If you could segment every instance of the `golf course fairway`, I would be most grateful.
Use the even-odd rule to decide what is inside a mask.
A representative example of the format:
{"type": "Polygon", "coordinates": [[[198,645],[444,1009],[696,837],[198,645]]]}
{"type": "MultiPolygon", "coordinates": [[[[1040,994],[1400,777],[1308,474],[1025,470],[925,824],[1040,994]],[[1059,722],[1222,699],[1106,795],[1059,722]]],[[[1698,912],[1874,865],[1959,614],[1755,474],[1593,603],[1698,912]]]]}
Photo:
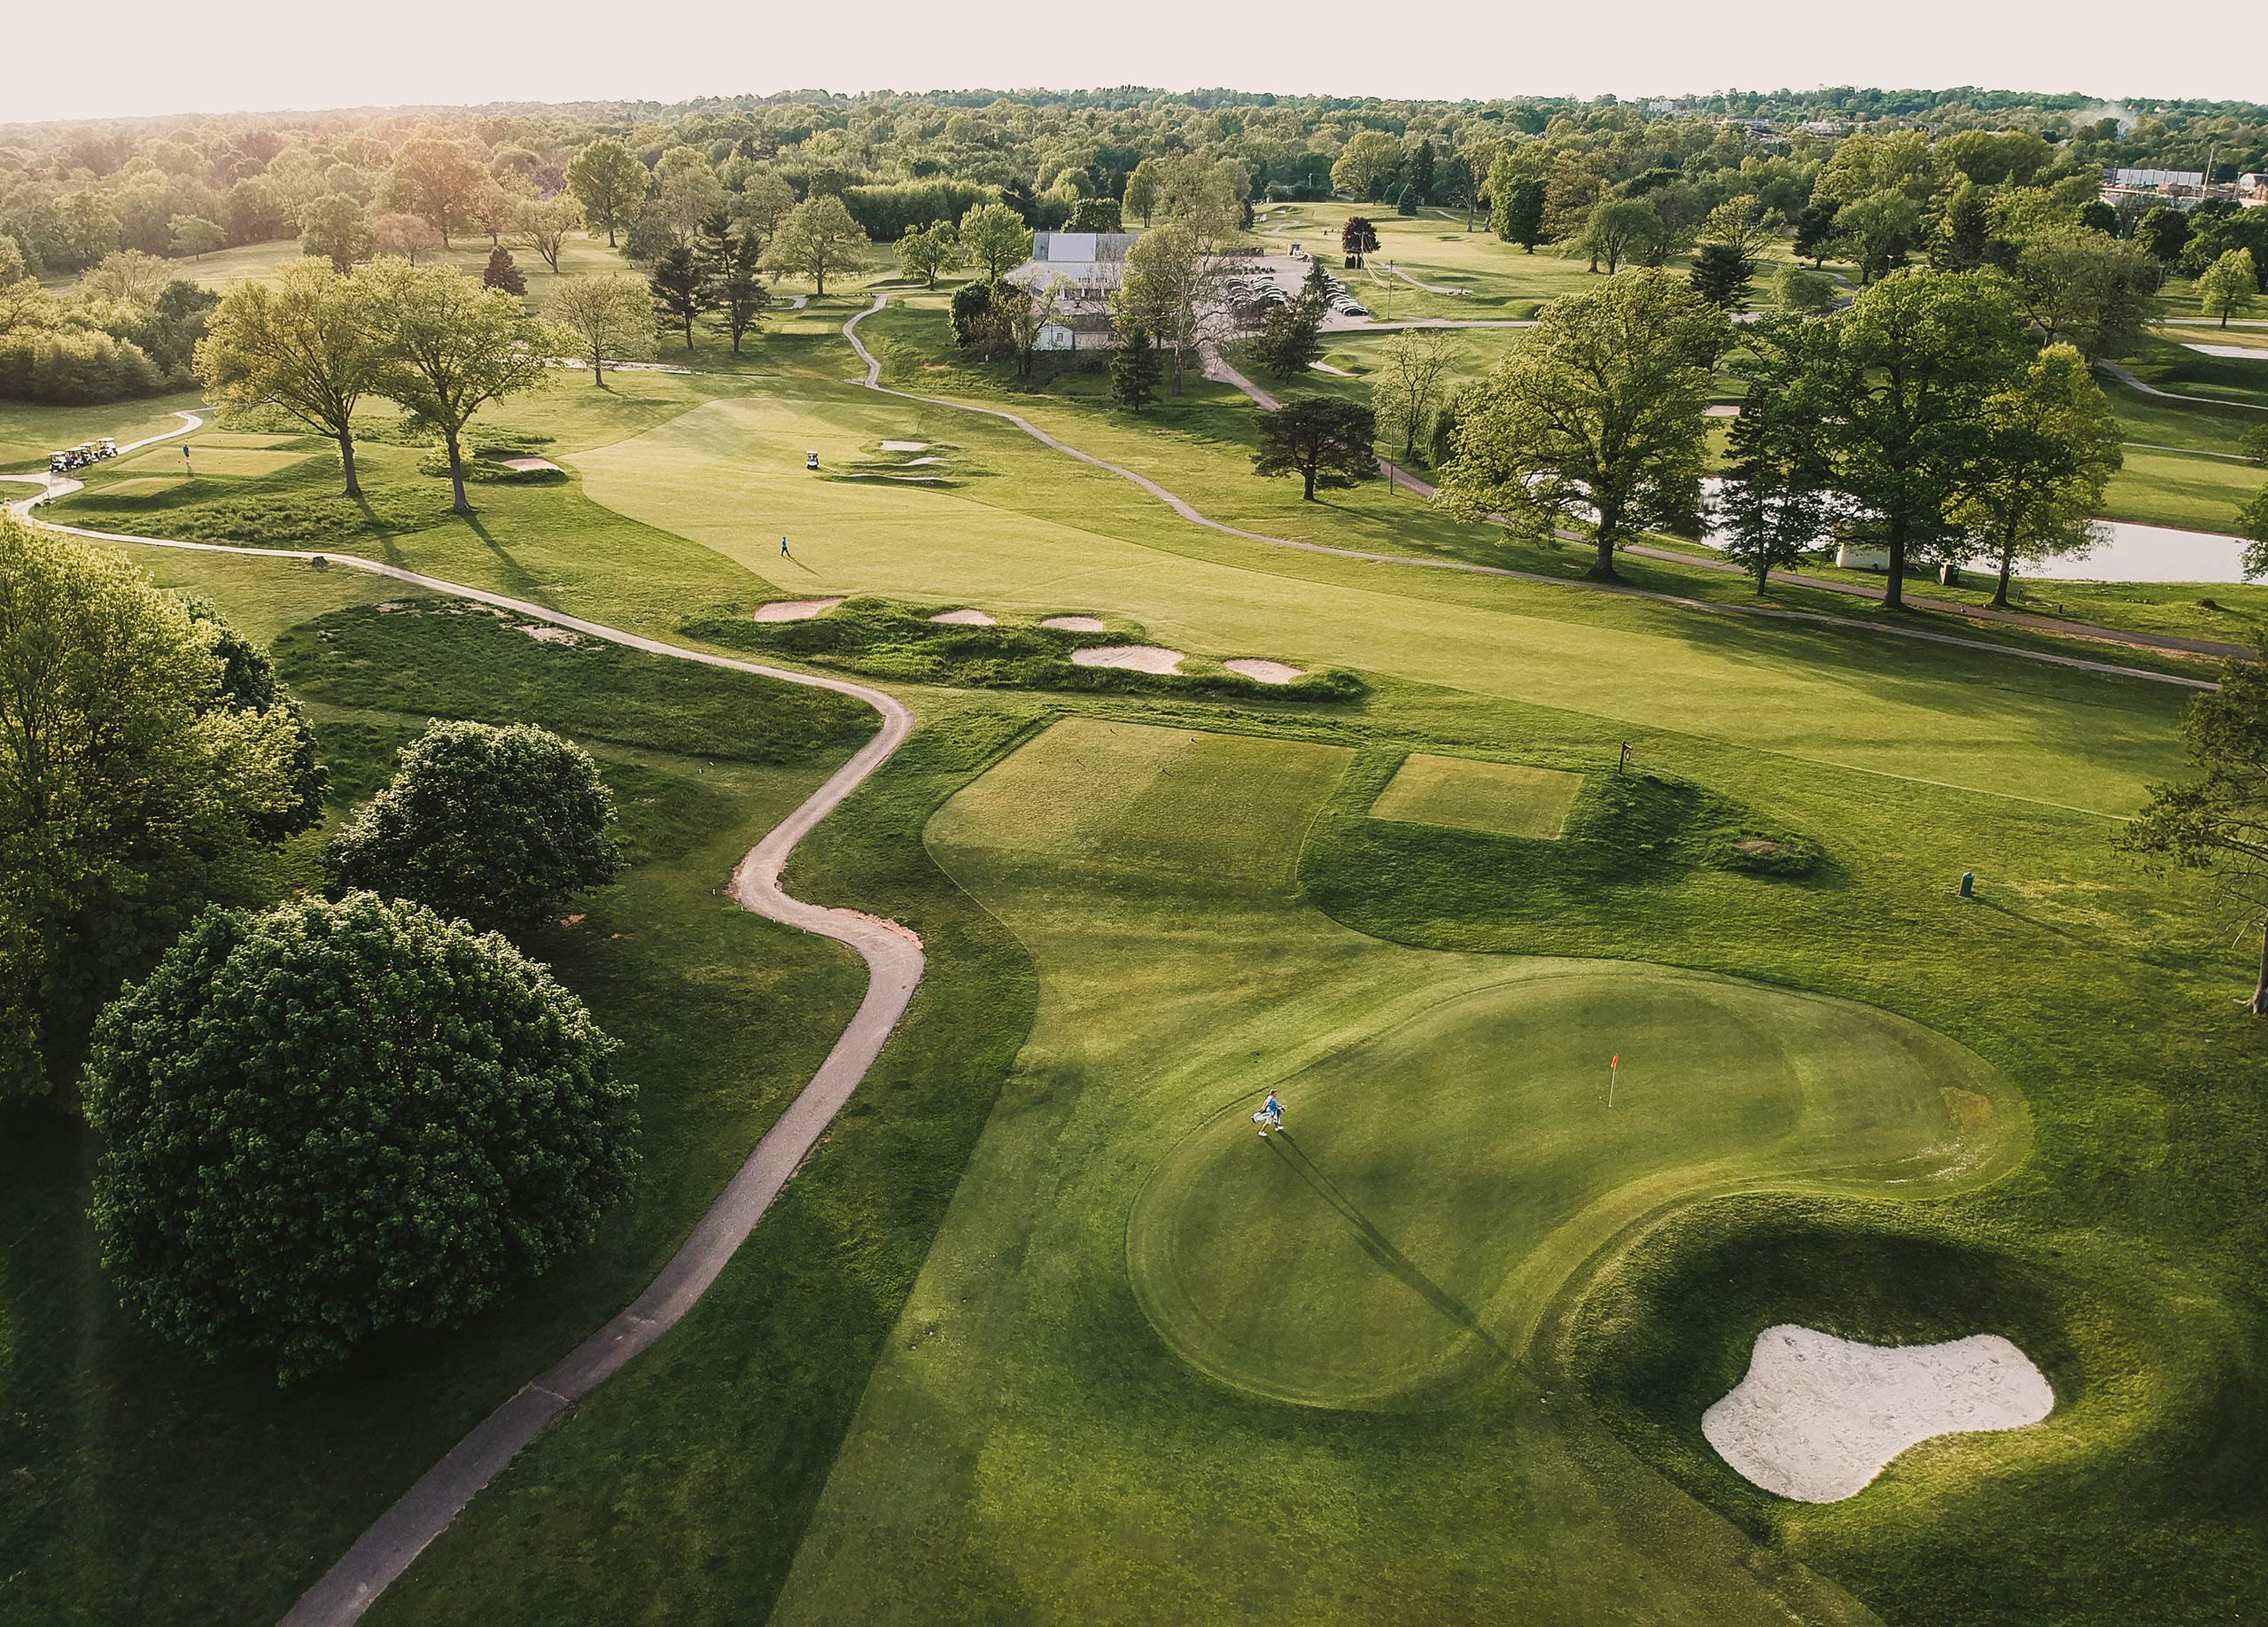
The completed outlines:
{"type": "Polygon", "coordinates": [[[1447,1404],[1476,1377],[1523,1349],[1541,1304],[1603,1241],[1669,1195],[1779,1175],[1830,1172],[1859,1181],[1945,1174],[1984,1161],[1999,1139],[1990,1071],[1978,1058],[1927,1030],[1871,1008],[1665,967],[1623,962],[1523,961],[1511,982],[1458,997],[1336,1052],[1275,1083],[1292,1116],[1283,1133],[1262,1140],[1251,1123],[1249,1090],[1195,1127],[1165,1159],[1137,1203],[1128,1234],[1134,1292],[1169,1344],[1214,1377],[1286,1400],[1342,1406],[1447,1404]],[[1606,1105],[1609,1055],[1623,1058],[1612,1109],[1606,1105]]]}
{"type": "Polygon", "coordinates": [[[1960,1045],[1875,1008],[1640,961],[1438,952],[1356,932],[1304,901],[1301,856],[1361,755],[1337,744],[1076,717],[1052,722],[947,801],[928,821],[927,844],[950,876],[1017,935],[1039,970],[1038,1016],[823,1490],[773,1620],[1380,1622],[1519,1614],[1556,1620],[1871,1622],[1864,1607],[1798,1563],[1758,1563],[1752,1542],[1590,1424],[1542,1353],[1573,1290],[1634,1226],[1696,1197],[1761,1187],[1883,1198],[1939,1196],[2002,1169],[2029,1141],[2024,1105],[1997,1072],[1960,1045]],[[1284,1095],[1291,1136],[1262,1141],[1249,1116],[1271,1085],[1284,1095]],[[1624,1074],[1607,1109],[1607,1059],[1619,1051],[1624,1074]]]}

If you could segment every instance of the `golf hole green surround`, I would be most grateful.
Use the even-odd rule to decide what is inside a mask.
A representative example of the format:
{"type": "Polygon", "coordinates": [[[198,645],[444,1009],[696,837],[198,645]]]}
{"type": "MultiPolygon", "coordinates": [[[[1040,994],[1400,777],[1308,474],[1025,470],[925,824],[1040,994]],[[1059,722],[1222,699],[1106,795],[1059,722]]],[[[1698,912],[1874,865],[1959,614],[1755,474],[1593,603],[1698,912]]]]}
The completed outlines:
{"type": "Polygon", "coordinates": [[[1349,1409],[1402,1410],[1449,1405],[1473,1382],[1524,1350],[1548,1304],[1621,1230],[1676,1200],[1744,1187],[1791,1184],[1919,1195],[1991,1173],[2023,1142],[2022,1103],[1983,1059],[1931,1030],[1868,1006],[1639,961],[1533,961],[1502,983],[1462,993],[1334,1052],[1275,1082],[1286,1107],[1286,1133],[1263,1140],[1250,1117],[1258,1090],[1217,1105],[1171,1148],[1134,1201],[1126,1238],[1132,1290],[1161,1336],[1184,1358],[1223,1382],[1289,1402],[1349,1409]],[[1622,1061],[1608,1107],[1610,1056],[1622,1061]]]}
{"type": "Polygon", "coordinates": [[[1369,811],[1372,818],[1463,829],[1496,836],[1550,839],[1559,837],[1583,783],[1582,775],[1539,767],[1424,753],[1408,755],[1369,811]]]}

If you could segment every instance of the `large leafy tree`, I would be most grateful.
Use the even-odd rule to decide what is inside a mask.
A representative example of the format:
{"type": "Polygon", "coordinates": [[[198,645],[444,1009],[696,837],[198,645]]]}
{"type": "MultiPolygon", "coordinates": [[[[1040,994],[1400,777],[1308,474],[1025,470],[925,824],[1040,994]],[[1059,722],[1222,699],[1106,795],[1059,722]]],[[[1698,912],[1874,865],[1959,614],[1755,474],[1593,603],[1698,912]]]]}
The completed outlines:
{"type": "Polygon", "coordinates": [[[209,899],[244,895],[254,883],[246,860],[262,845],[306,824],[320,786],[299,718],[218,624],[156,589],[114,551],[0,516],[0,1094],[43,1090],[96,1007],[209,899]]]}
{"type": "Polygon", "coordinates": [[[1850,310],[1817,320],[1829,343],[1790,345],[1783,341],[1797,328],[1763,324],[1746,345],[1750,399],[1778,397],[1780,408],[1813,424],[1834,487],[1849,499],[1854,525],[1878,537],[1891,556],[1885,604],[1901,606],[1903,574],[1913,557],[1958,549],[1961,536],[1954,513],[1989,447],[1987,401],[2018,381],[2032,356],[2024,318],[2004,280],[1990,274],[1955,274],[1912,269],[1897,271],[1860,293],[1850,310]]]}
{"type": "Polygon", "coordinates": [[[517,203],[513,220],[518,242],[536,253],[555,276],[560,273],[562,256],[568,234],[582,223],[582,209],[572,196],[564,195],[547,199],[522,199],[517,203]]]}
{"type": "Polygon", "coordinates": [[[902,272],[910,279],[920,281],[925,287],[935,288],[940,273],[961,262],[962,252],[957,233],[951,222],[939,220],[924,226],[907,226],[894,248],[902,272]]]}
{"type": "Polygon", "coordinates": [[[260,912],[206,913],[98,1023],[87,1077],[87,1113],[105,1140],[91,1211],[105,1267],[130,1311],[159,1335],[210,1359],[248,1354],[271,1362],[282,1384],[337,1360],[377,1332],[454,1327],[514,1284],[536,1277],[589,1241],[604,1210],[628,1189],[635,1165],[635,1089],[610,1069],[613,1046],[574,995],[509,944],[416,905],[358,893],[335,904],[307,899],[260,912]]]}
{"type": "Polygon", "coordinates": [[[496,727],[469,721],[438,721],[402,751],[394,778],[327,845],[324,861],[337,886],[411,899],[485,928],[523,930],[539,922],[580,891],[614,879],[624,861],[612,836],[613,802],[587,751],[532,724],[496,727]]]}
{"type": "Polygon", "coordinates": [[[1373,402],[1382,424],[1400,432],[1404,460],[1414,457],[1441,405],[1452,360],[1449,341],[1440,331],[1406,330],[1389,338],[1383,347],[1381,362],[1373,382],[1373,402]]]}
{"type": "Polygon", "coordinates": [[[385,183],[386,197],[398,208],[425,220],[439,236],[443,247],[449,247],[453,232],[472,218],[478,191],[490,180],[485,167],[463,141],[429,136],[412,139],[399,149],[385,183]]]}
{"type": "Polygon", "coordinates": [[[1143,233],[1128,252],[1124,277],[1117,296],[1120,319],[1147,329],[1171,356],[1173,393],[1181,393],[1187,358],[1215,336],[1215,330],[1225,313],[1224,275],[1219,261],[1207,253],[1195,230],[1176,220],[1143,233]]]}
{"type": "Polygon", "coordinates": [[[1379,198],[1385,186],[1400,173],[1405,160],[1401,140],[1386,131],[1360,130],[1348,140],[1331,169],[1332,186],[1358,199],[1374,200],[1379,198]]]}
{"type": "Polygon", "coordinates": [[[825,297],[827,277],[851,272],[864,264],[870,240],[839,197],[829,194],[810,199],[791,211],[781,222],[766,250],[766,264],[774,270],[812,279],[817,297],[825,297]]]}
{"type": "Polygon", "coordinates": [[[2225,329],[2232,315],[2241,315],[2250,309],[2255,302],[2257,281],[2253,252],[2248,247],[2225,251],[2204,271],[2196,281],[2200,307],[2204,315],[2219,318],[2219,325],[2225,329]]]}
{"type": "Polygon", "coordinates": [[[466,425],[480,407],[531,387],[541,378],[548,329],[525,315],[517,299],[479,284],[451,267],[413,267],[400,260],[384,259],[361,269],[355,275],[381,362],[374,389],[442,437],[451,473],[454,512],[471,513],[463,479],[462,439],[466,425]]]}
{"type": "Polygon", "coordinates": [[[1370,408],[1324,395],[1288,400],[1280,409],[1261,416],[1260,448],[1254,457],[1254,473],[1263,476],[1299,475],[1302,479],[1304,500],[1313,501],[1317,484],[1347,486],[1376,473],[1375,415],[1370,408]]]}
{"type": "Polygon", "coordinates": [[[1652,248],[1665,241],[1665,225],[1653,200],[1643,196],[1611,198],[1601,200],[1590,210],[1583,230],[1575,240],[1575,249],[1589,253],[1593,270],[1603,261],[1607,274],[1614,274],[1624,258],[1644,258],[1652,248]]]}
{"type": "Polygon", "coordinates": [[[965,213],[959,225],[958,238],[963,251],[988,281],[997,281],[1032,255],[1033,234],[1015,211],[1003,203],[978,205],[965,213]]]}
{"type": "Polygon", "coordinates": [[[301,210],[300,251],[303,255],[328,261],[334,270],[343,276],[359,263],[374,256],[377,251],[377,236],[362,203],[349,195],[333,194],[314,199],[301,210]]]}
{"type": "MultiPolygon", "coordinates": [[[[2191,705],[2183,733],[2198,776],[2186,782],[2155,786],[2146,806],[2118,837],[2118,845],[2129,852],[2211,875],[2224,899],[2257,931],[2268,912],[2268,666],[2249,658],[2224,664],[2217,689],[2200,694],[2191,705]]],[[[2255,1016],[2268,1015],[2268,938],[2264,938],[2258,977],[2246,1005],[2255,1016]]]]}
{"type": "Polygon", "coordinates": [[[654,307],[649,291],[631,276],[617,274],[570,279],[560,286],[548,307],[550,321],[575,340],[579,355],[589,363],[595,384],[603,385],[603,367],[610,362],[651,359],[656,348],[654,307]]]}
{"type": "Polygon", "coordinates": [[[1544,307],[1534,332],[1461,402],[1455,453],[1443,471],[1440,501],[1469,512],[1503,514],[1537,531],[1585,518],[1593,523],[1596,553],[1592,576],[1613,580],[1615,549],[1637,529],[1691,523],[1698,506],[1698,480],[1706,458],[1705,408],[1713,365],[1732,340],[1724,315],[1666,271],[1641,269],[1544,307]]]}
{"type": "Polygon", "coordinates": [[[2155,291],[2161,272],[2142,245],[2083,227],[2058,223],[2031,234],[2019,250],[2012,273],[2021,305],[2040,331],[2043,346],[2067,340],[2088,358],[2131,354],[2159,315],[2155,291]]]}
{"type": "Polygon", "coordinates": [[[2084,553],[2095,541],[2095,521],[2108,481],[2122,464],[2121,431],[2080,353],[2070,345],[2056,345],[2041,353],[2021,375],[1985,401],[1984,411],[1984,444],[1955,517],[1968,535],[1993,558],[1998,572],[1992,605],[2006,606],[2013,569],[2025,561],[2084,553]]]}
{"type": "Polygon", "coordinates": [[[610,248],[617,244],[617,228],[633,219],[652,180],[644,164],[621,142],[603,136],[585,145],[569,164],[563,179],[590,222],[605,228],[610,248]]]}

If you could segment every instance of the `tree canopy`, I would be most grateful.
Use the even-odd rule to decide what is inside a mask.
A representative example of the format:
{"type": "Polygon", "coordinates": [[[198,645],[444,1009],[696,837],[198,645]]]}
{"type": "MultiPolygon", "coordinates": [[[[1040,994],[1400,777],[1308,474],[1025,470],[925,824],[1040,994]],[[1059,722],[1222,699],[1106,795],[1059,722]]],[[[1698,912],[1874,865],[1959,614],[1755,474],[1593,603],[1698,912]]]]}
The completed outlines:
{"type": "Polygon", "coordinates": [[[256,1355],[286,1384],[341,1358],[376,1332],[451,1327],[588,1242],[604,1210],[628,1189],[635,1163],[634,1088],[611,1071],[613,1049],[579,1000],[508,943],[417,906],[357,892],[337,903],[301,899],[263,911],[209,911],[98,1022],[87,1074],[86,1111],[105,1139],[92,1208],[105,1268],[134,1315],[162,1337],[208,1358],[256,1355]]]}

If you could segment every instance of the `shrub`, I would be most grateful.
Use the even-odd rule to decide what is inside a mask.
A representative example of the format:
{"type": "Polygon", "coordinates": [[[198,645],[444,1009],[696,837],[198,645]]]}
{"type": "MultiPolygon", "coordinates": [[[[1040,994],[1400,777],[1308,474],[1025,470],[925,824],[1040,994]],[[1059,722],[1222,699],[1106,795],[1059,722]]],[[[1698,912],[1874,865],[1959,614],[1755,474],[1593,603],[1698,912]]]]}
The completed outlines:
{"type": "Polygon", "coordinates": [[[105,1263],[130,1311],[160,1335],[212,1359],[243,1351],[273,1358],[279,1384],[304,1376],[382,1329],[450,1327],[587,1242],[604,1208],[627,1189],[634,1164],[634,1088],[611,1076],[608,1039],[578,999],[497,935],[478,935],[419,906],[356,893],[338,903],[299,900],[261,912],[209,911],[99,1019],[87,1075],[87,1112],[106,1143],[95,1181],[93,1215],[105,1263]]]}
{"type": "Polygon", "coordinates": [[[1002,201],[998,188],[961,180],[941,177],[887,183],[848,186],[839,195],[852,217],[874,241],[896,242],[910,228],[925,227],[941,222],[958,222],[969,209],[1002,201]]]}
{"type": "Polygon", "coordinates": [[[159,370],[139,346],[97,331],[56,331],[9,336],[0,341],[0,399],[60,405],[89,405],[159,393],[165,384],[159,370]]]}
{"type": "Polygon", "coordinates": [[[587,751],[538,726],[438,721],[402,752],[395,779],[328,844],[323,859],[336,885],[416,900],[484,927],[525,928],[555,910],[577,891],[613,880],[624,863],[612,837],[613,803],[587,751]]]}

